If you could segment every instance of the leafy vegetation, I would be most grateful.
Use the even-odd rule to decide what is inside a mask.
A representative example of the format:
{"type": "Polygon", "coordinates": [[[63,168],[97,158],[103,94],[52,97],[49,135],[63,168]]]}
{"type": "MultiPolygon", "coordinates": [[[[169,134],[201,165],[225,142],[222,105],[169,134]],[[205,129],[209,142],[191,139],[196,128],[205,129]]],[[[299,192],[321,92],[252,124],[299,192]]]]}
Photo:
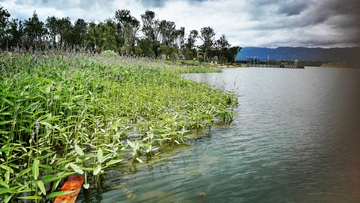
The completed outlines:
{"type": "Polygon", "coordinates": [[[112,51],[104,55],[72,54],[68,52],[45,54],[29,54],[23,51],[13,55],[3,54],[0,58],[1,73],[0,80],[0,186],[0,202],[8,202],[28,200],[38,202],[42,202],[65,193],[57,191],[60,182],[71,174],[84,175],[84,188],[93,187],[103,173],[111,166],[129,158],[136,162],[142,162],[153,155],[157,149],[165,145],[177,145],[182,143],[186,134],[192,129],[209,127],[215,123],[230,123],[234,114],[232,110],[237,104],[237,95],[225,93],[206,84],[193,82],[183,79],[178,73],[192,72],[213,71],[209,68],[168,66],[163,62],[145,58],[112,57],[112,51]]]}
{"type": "Polygon", "coordinates": [[[143,57],[160,58],[163,54],[168,59],[176,54],[179,58],[188,60],[196,58],[201,54],[206,62],[212,61],[217,62],[221,57],[225,57],[226,62],[234,62],[235,57],[242,47],[236,46],[231,46],[224,34],[217,41],[215,38],[215,32],[213,28],[209,27],[204,27],[199,30],[191,30],[187,36],[184,27],[176,28],[175,22],[156,19],[156,15],[153,11],[147,10],[141,16],[141,22],[131,15],[130,11],[125,9],[115,11],[114,16],[101,22],[87,22],[83,19],[76,19],[73,24],[70,17],[58,18],[54,16],[47,17],[46,22],[41,22],[38,15],[35,11],[30,18],[23,20],[14,19],[10,20],[10,14],[7,10],[0,6],[0,50],[15,51],[22,49],[32,52],[37,49],[41,49],[44,53],[49,49],[60,49],[60,50],[73,49],[80,52],[80,48],[92,53],[100,53],[106,50],[110,50],[122,56],[138,56],[143,57]],[[203,41],[202,45],[196,47],[195,43],[199,38],[203,41]]]}

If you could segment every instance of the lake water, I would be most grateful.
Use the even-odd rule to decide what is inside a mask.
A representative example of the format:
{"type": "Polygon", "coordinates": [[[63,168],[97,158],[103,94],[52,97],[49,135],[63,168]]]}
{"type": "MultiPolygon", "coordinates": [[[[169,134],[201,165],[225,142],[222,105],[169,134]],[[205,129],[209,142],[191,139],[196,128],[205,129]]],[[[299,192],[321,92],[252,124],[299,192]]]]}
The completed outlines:
{"type": "Polygon", "coordinates": [[[220,89],[237,92],[240,96],[238,111],[231,125],[213,129],[200,139],[190,141],[188,147],[182,147],[160,155],[146,164],[138,164],[129,169],[120,169],[109,173],[98,189],[83,190],[79,195],[77,202],[217,202],[360,202],[360,69],[352,69],[305,67],[304,69],[260,68],[244,68],[224,69],[222,73],[200,74],[188,74],[183,76],[189,79],[206,82],[220,89]]]}

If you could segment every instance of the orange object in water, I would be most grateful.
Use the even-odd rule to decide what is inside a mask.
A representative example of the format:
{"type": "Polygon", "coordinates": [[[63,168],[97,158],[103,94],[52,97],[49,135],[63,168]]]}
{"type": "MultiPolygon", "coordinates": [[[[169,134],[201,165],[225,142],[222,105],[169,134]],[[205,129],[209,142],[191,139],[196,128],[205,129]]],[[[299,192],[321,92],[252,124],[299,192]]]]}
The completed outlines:
{"type": "Polygon", "coordinates": [[[69,176],[68,179],[63,186],[62,185],[61,191],[75,191],[75,192],[64,195],[59,196],[55,199],[54,203],[74,203],[81,188],[83,184],[84,180],[83,176],[69,176]]]}

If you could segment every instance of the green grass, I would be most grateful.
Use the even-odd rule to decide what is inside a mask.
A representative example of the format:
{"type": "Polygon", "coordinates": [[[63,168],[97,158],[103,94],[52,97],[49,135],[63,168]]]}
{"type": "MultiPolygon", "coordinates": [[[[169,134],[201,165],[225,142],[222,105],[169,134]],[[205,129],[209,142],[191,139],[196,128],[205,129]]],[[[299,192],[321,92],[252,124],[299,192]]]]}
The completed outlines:
{"type": "Polygon", "coordinates": [[[107,168],[131,156],[134,161],[142,162],[147,156],[151,156],[157,148],[171,144],[181,144],[185,140],[184,136],[192,129],[208,127],[216,122],[227,123],[232,121],[233,113],[232,109],[237,105],[237,95],[225,93],[206,84],[193,82],[183,79],[179,73],[215,71],[209,68],[169,66],[156,60],[131,58],[91,56],[84,54],[73,55],[64,53],[63,55],[34,55],[24,54],[9,56],[1,55],[0,62],[1,67],[0,86],[0,163],[0,202],[7,202],[25,199],[43,202],[61,194],[55,193],[61,180],[72,174],[79,174],[85,176],[85,188],[96,187],[88,183],[96,183],[107,168]]]}

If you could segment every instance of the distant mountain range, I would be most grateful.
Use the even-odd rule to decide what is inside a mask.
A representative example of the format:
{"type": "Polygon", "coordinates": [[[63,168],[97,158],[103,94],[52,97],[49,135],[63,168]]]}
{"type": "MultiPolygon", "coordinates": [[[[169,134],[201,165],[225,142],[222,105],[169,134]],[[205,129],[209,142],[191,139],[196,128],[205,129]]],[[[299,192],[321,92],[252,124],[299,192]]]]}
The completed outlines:
{"type": "Polygon", "coordinates": [[[327,49],[323,48],[315,48],[293,47],[265,48],[253,47],[243,47],[236,57],[236,61],[246,60],[250,58],[257,59],[262,61],[273,60],[283,60],[292,61],[296,60],[301,61],[317,61],[340,62],[360,62],[360,47],[350,48],[331,48],[327,49]]]}

